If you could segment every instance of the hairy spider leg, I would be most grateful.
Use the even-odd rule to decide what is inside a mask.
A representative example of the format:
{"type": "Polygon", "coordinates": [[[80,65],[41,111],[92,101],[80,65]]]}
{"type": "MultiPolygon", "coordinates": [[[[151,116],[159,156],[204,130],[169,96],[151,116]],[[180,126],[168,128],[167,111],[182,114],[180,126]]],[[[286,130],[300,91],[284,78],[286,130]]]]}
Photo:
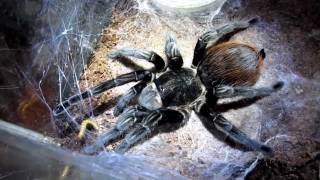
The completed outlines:
{"type": "Polygon", "coordinates": [[[200,109],[200,111],[196,111],[196,113],[200,119],[205,128],[218,139],[224,142],[230,146],[234,148],[239,149],[245,151],[258,151],[262,152],[266,154],[272,154],[272,150],[271,148],[252,139],[251,139],[244,133],[236,127],[220,114],[215,112],[211,110],[207,104],[204,104],[200,109]]]}
{"type": "Polygon", "coordinates": [[[108,57],[111,59],[118,59],[124,57],[132,57],[149,61],[155,65],[156,72],[160,72],[165,70],[166,69],[165,62],[158,54],[152,51],[142,50],[143,49],[128,48],[124,48],[112,52],[108,54],[108,57]]]}
{"type": "MultiPolygon", "coordinates": [[[[152,51],[148,51],[140,49],[128,48],[124,48],[113,52],[109,53],[108,57],[111,59],[116,59],[124,57],[132,57],[146,60],[154,64],[157,72],[160,72],[166,69],[164,60],[157,54],[156,53],[152,51]]],[[[144,87],[146,87],[147,83],[143,82],[141,82],[136,85],[128,90],[124,95],[123,94],[117,103],[117,104],[114,110],[114,115],[117,116],[125,109],[132,99],[133,99],[138,95],[139,95],[144,87]]]]}
{"type": "Polygon", "coordinates": [[[85,147],[86,148],[83,148],[82,152],[86,154],[95,154],[103,150],[105,146],[106,145],[107,145],[112,141],[118,140],[118,139],[136,124],[141,122],[142,118],[148,114],[148,110],[140,106],[130,106],[119,116],[115,127],[103,134],[99,136],[93,144],[85,147]]]}
{"type": "Polygon", "coordinates": [[[122,95],[118,101],[116,107],[114,109],[114,113],[113,111],[114,116],[117,116],[122,113],[124,109],[128,106],[131,101],[140,94],[144,87],[145,88],[147,84],[147,82],[143,81],[137,84],[129,89],[129,90],[122,95]]]}
{"type": "Polygon", "coordinates": [[[192,64],[195,68],[196,67],[200,64],[204,57],[206,52],[206,48],[212,46],[216,45],[227,40],[233,35],[238,32],[244,30],[257,22],[257,18],[254,18],[248,21],[238,21],[231,23],[225,25],[217,29],[207,31],[202,35],[199,38],[195,47],[194,54],[194,56],[192,64]]]}
{"type": "Polygon", "coordinates": [[[271,87],[254,88],[250,87],[242,87],[222,86],[218,86],[214,91],[215,96],[219,98],[230,98],[238,96],[242,96],[246,98],[252,98],[269,96],[270,94],[275,92],[279,90],[283,87],[284,83],[281,81],[279,81],[271,87]]]}
{"type": "Polygon", "coordinates": [[[89,97],[91,97],[101,93],[109,89],[126,84],[130,82],[135,82],[143,80],[146,81],[150,81],[152,78],[152,74],[150,71],[146,70],[139,70],[141,71],[137,71],[121,75],[111,80],[109,80],[105,81],[94,87],[80,94],[72,96],[58,105],[54,110],[53,112],[55,116],[57,116],[62,113],[66,110],[70,108],[72,106],[89,97]]]}
{"type": "Polygon", "coordinates": [[[168,60],[168,67],[173,70],[177,70],[181,68],[183,65],[183,60],[180,52],[177,46],[175,37],[171,33],[167,33],[166,38],[165,49],[165,53],[168,60]]]}
{"type": "Polygon", "coordinates": [[[141,122],[136,124],[134,128],[130,130],[121,143],[115,150],[115,152],[123,154],[127,151],[133,146],[139,143],[148,139],[161,131],[162,132],[169,132],[177,129],[186,124],[187,120],[189,119],[189,115],[183,110],[177,110],[162,108],[157,110],[151,111],[148,115],[143,118],[141,122]]]}

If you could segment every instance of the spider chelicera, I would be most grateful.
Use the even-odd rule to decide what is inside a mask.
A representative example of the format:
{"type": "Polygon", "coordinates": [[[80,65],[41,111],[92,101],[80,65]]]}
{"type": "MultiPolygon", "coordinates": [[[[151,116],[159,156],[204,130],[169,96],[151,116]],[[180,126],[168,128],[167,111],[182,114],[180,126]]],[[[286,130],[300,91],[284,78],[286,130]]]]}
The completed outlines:
{"type": "Polygon", "coordinates": [[[83,152],[93,154],[103,150],[105,146],[116,140],[124,139],[114,151],[124,153],[133,146],[160,132],[168,132],[173,131],[186,124],[193,110],[207,130],[220,140],[235,148],[245,151],[259,151],[265,153],[272,153],[271,148],[250,138],[224,118],[216,107],[218,99],[240,96],[246,98],[259,98],[267,96],[281,88],[284,84],[279,81],[270,87],[252,88],[260,76],[260,69],[266,55],[263,49],[259,50],[247,44],[227,41],[232,35],[256,23],[258,19],[252,19],[247,21],[236,21],[216,29],[207,31],[199,38],[195,48],[192,67],[183,67],[183,60],[173,35],[168,34],[166,38],[165,51],[168,62],[167,64],[156,52],[138,49],[124,48],[110,53],[109,58],[114,59],[130,57],[146,60],[154,64],[155,68],[151,70],[141,70],[118,76],[114,79],[105,81],[83,93],[69,98],[57,106],[53,111],[56,116],[62,113],[75,104],[86,98],[96,95],[114,87],[131,82],[139,82],[120,97],[114,111],[114,116],[119,116],[115,127],[98,137],[94,143],[84,148],[83,152]]]}

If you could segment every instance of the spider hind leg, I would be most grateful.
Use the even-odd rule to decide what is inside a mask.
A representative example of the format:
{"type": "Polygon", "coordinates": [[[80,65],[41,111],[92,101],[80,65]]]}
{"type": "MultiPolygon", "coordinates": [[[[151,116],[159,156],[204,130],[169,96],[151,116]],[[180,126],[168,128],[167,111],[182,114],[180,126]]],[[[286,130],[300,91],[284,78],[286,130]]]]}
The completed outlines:
{"type": "Polygon", "coordinates": [[[215,113],[211,111],[209,107],[207,105],[203,105],[201,108],[200,112],[196,112],[205,128],[218,139],[226,143],[230,146],[234,148],[239,149],[243,151],[258,151],[263,152],[263,153],[268,155],[272,155],[272,148],[269,147],[250,138],[226,119],[220,114],[215,113]]]}
{"type": "Polygon", "coordinates": [[[255,24],[258,20],[257,18],[254,18],[247,21],[238,21],[230,23],[221,27],[217,29],[210,30],[201,35],[198,40],[194,51],[194,55],[192,65],[196,67],[198,66],[203,59],[205,55],[207,47],[216,45],[222,42],[227,40],[233,35],[238,32],[247,28],[250,26],[255,24]]]}
{"type": "Polygon", "coordinates": [[[221,98],[230,98],[238,96],[242,96],[246,98],[251,98],[264,97],[268,96],[273,93],[278,91],[279,90],[284,86],[284,82],[280,81],[279,81],[271,87],[254,88],[250,87],[241,87],[223,86],[219,86],[216,88],[214,93],[216,97],[221,98]]]}

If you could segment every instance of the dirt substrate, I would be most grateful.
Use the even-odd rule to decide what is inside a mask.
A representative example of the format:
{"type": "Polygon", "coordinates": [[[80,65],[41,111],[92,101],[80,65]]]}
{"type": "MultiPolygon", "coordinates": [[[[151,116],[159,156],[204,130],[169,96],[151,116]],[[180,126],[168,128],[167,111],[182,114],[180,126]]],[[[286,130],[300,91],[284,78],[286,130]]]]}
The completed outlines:
{"type": "MultiPolygon", "coordinates": [[[[178,16],[174,19],[169,17],[155,15],[144,9],[137,11],[133,8],[131,13],[115,13],[113,17],[113,23],[105,29],[97,48],[81,79],[80,83],[83,90],[98,84],[103,81],[136,69],[134,65],[127,62],[112,61],[106,57],[109,52],[124,47],[131,47],[152,50],[164,57],[164,39],[166,32],[171,32],[175,34],[186,66],[191,64],[193,49],[198,38],[205,30],[230,21],[259,17],[260,21],[257,25],[234,36],[233,40],[253,44],[259,48],[264,48],[267,55],[261,77],[256,87],[269,86],[279,80],[285,81],[285,86],[280,92],[261,100],[254,104],[241,109],[231,109],[223,115],[254,139],[264,142],[275,149],[275,156],[271,159],[275,166],[282,163],[286,166],[301,167],[316,155],[320,148],[319,117],[320,67],[319,61],[320,57],[320,39],[319,14],[314,8],[319,7],[319,3],[293,1],[269,2],[243,1],[238,0],[226,3],[219,14],[213,20],[208,17],[196,18],[184,16],[178,16]]],[[[193,113],[187,125],[176,131],[171,133],[157,135],[144,143],[134,147],[127,153],[133,155],[143,155],[153,163],[168,168],[177,170],[183,175],[192,178],[233,178],[242,176],[248,172],[247,168],[254,168],[252,164],[257,158],[262,156],[252,152],[242,152],[231,148],[214,138],[202,125],[193,113]]],[[[94,107],[94,120],[100,125],[99,134],[106,131],[115,125],[116,120],[112,114],[117,97],[126,91],[133,84],[129,84],[110,90],[92,99],[85,110],[94,107]]],[[[151,67],[146,62],[138,61],[140,66],[151,67]]],[[[112,150],[113,146],[107,149],[112,150]]]]}

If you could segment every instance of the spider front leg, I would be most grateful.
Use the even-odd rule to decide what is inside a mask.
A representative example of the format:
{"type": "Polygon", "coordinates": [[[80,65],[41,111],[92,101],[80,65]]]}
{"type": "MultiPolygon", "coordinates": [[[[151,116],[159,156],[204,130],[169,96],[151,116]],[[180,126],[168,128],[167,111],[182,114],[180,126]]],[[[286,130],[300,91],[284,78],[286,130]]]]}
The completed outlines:
{"type": "Polygon", "coordinates": [[[272,154],[272,150],[271,148],[252,139],[251,139],[244,133],[236,127],[226,119],[220,114],[216,113],[206,104],[204,104],[200,109],[200,110],[196,112],[205,128],[218,139],[226,143],[230,146],[244,151],[258,151],[262,152],[266,154],[272,154]]]}
{"type": "Polygon", "coordinates": [[[168,65],[170,69],[175,70],[180,69],[183,65],[183,60],[180,52],[177,46],[175,37],[171,34],[169,32],[166,36],[165,51],[165,53],[167,57],[168,61],[168,65]]]}
{"type": "Polygon", "coordinates": [[[116,126],[109,131],[99,136],[95,142],[91,145],[86,147],[81,151],[85,153],[86,154],[95,154],[104,149],[105,145],[107,145],[112,141],[119,139],[122,136],[131,128],[137,123],[141,122],[142,118],[148,114],[148,110],[140,106],[132,106],[130,107],[129,107],[119,116],[117,121],[116,126]]]}
{"type": "Polygon", "coordinates": [[[156,71],[159,72],[164,71],[166,67],[165,66],[165,61],[156,53],[152,51],[148,51],[140,49],[128,48],[124,48],[116,51],[114,51],[108,54],[108,57],[111,59],[115,59],[125,57],[132,57],[140,59],[146,60],[154,64],[155,66],[156,71]]]}
{"type": "Polygon", "coordinates": [[[141,93],[142,89],[146,87],[147,84],[148,83],[143,81],[130,88],[126,93],[121,96],[117,103],[116,107],[114,109],[114,116],[117,116],[122,113],[124,109],[128,106],[131,101],[141,93]]]}
{"type": "Polygon", "coordinates": [[[234,34],[249,27],[249,26],[254,24],[258,21],[256,20],[258,19],[254,18],[248,21],[238,21],[230,23],[217,29],[207,31],[202,35],[200,37],[197,42],[194,52],[194,56],[192,64],[196,68],[200,63],[204,57],[206,52],[206,48],[212,46],[216,45],[221,42],[227,40],[234,34]]]}
{"type": "Polygon", "coordinates": [[[279,81],[271,87],[254,88],[250,87],[234,87],[225,85],[219,86],[214,90],[216,92],[213,92],[216,97],[221,98],[229,98],[238,96],[242,96],[246,98],[252,98],[269,96],[270,94],[275,92],[279,90],[283,87],[284,83],[281,81],[279,81]]]}
{"type": "Polygon", "coordinates": [[[61,114],[65,111],[72,106],[89,97],[91,97],[101,93],[109,89],[126,84],[130,82],[140,81],[142,80],[146,81],[150,81],[152,78],[152,74],[150,71],[144,70],[140,70],[142,71],[137,71],[125,74],[119,76],[114,79],[105,81],[98,85],[80,94],[72,96],[58,105],[53,111],[54,115],[57,116],[61,114]]]}
{"type": "Polygon", "coordinates": [[[142,119],[141,123],[136,124],[132,130],[127,134],[121,144],[117,147],[115,151],[122,154],[129,150],[133,146],[147,139],[160,132],[169,132],[177,129],[181,127],[186,123],[189,118],[189,113],[184,110],[179,110],[167,109],[163,108],[165,109],[160,109],[152,111],[146,116],[142,119]]]}
{"type": "Polygon", "coordinates": [[[128,108],[120,115],[115,128],[100,136],[98,138],[92,145],[86,147],[81,151],[87,154],[95,154],[103,150],[104,146],[109,144],[112,141],[117,140],[125,134],[127,134],[121,144],[117,147],[115,151],[119,153],[125,153],[129,148],[143,140],[147,139],[147,136],[151,136],[160,131],[167,132],[175,130],[184,125],[188,118],[189,117],[187,112],[183,110],[161,109],[156,110],[152,111],[146,109],[140,106],[134,106],[128,108]]]}

